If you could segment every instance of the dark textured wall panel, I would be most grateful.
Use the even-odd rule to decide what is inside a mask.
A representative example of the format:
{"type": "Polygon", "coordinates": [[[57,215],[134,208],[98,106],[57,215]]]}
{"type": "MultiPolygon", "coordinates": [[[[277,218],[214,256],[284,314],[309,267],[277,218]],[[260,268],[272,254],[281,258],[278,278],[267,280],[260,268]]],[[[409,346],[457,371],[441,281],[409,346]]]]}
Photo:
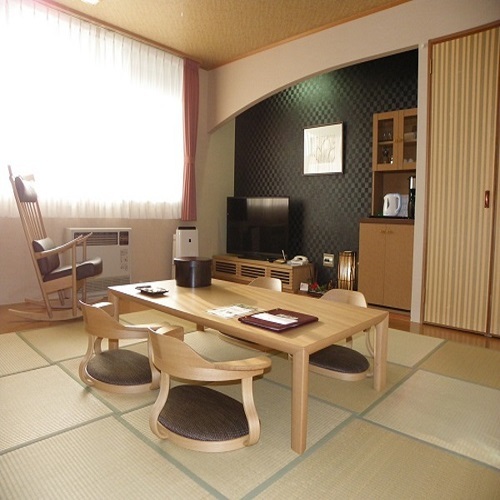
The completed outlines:
{"type": "Polygon", "coordinates": [[[304,254],[317,265],[319,282],[325,282],[332,278],[332,271],[321,267],[322,252],[335,253],[337,264],[338,252],[346,250],[358,251],[359,221],[370,214],[371,200],[372,117],[373,113],[417,107],[418,52],[414,50],[408,52],[338,70],[315,77],[282,91],[244,112],[236,119],[235,146],[235,196],[289,196],[292,204],[289,255],[304,254]],[[344,127],[344,173],[303,176],[303,130],[308,127],[342,122],[344,127]]]}

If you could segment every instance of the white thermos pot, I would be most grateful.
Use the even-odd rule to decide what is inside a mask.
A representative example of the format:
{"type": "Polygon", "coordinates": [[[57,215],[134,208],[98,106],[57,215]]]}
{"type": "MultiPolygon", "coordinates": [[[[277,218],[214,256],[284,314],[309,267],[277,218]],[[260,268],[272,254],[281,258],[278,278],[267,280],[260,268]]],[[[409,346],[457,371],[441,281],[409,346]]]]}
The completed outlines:
{"type": "Polygon", "coordinates": [[[397,193],[389,193],[384,196],[383,211],[383,216],[398,216],[402,206],[401,195],[397,193]]]}

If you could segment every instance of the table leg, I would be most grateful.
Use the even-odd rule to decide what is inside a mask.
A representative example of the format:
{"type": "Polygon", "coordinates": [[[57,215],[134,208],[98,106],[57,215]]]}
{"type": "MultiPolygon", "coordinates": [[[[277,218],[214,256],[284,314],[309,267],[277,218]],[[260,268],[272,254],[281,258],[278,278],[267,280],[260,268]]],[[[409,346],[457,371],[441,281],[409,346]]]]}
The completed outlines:
{"type": "MultiPolygon", "coordinates": [[[[108,292],[108,300],[113,306],[113,313],[114,317],[118,322],[119,318],[119,298],[113,293],[109,291],[108,292]]],[[[118,340],[114,340],[108,339],[108,347],[110,350],[118,348],[119,344],[118,340]]]]}
{"type": "Polygon", "coordinates": [[[292,394],[291,437],[291,447],[296,453],[301,454],[305,451],[307,438],[308,412],[308,389],[309,367],[309,354],[304,350],[292,354],[292,394]]]}
{"type": "Polygon", "coordinates": [[[108,291],[108,300],[113,306],[114,319],[119,320],[119,298],[113,293],[109,290],[108,291]]]}
{"type": "Polygon", "coordinates": [[[386,385],[387,362],[388,330],[389,317],[388,314],[384,320],[376,325],[375,343],[374,350],[374,386],[375,390],[380,391],[384,389],[386,385]]]}

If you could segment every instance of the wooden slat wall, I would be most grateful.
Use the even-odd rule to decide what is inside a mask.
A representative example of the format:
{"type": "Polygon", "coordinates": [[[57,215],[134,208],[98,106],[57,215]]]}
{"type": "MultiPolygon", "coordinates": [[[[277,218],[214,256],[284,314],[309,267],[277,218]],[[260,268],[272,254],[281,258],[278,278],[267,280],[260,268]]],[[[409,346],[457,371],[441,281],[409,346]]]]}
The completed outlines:
{"type": "Polygon", "coordinates": [[[432,45],[431,105],[430,144],[428,190],[426,281],[424,317],[425,322],[481,332],[486,332],[493,210],[484,208],[484,192],[489,189],[494,194],[495,137],[498,103],[499,27],[432,45]]]}

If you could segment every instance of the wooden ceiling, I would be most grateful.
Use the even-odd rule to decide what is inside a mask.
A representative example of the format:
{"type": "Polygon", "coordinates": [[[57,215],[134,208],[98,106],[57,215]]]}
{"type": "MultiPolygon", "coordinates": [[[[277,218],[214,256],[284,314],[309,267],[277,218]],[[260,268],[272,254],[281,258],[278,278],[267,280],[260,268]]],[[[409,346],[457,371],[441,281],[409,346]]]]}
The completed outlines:
{"type": "Polygon", "coordinates": [[[198,61],[204,69],[211,69],[285,42],[388,8],[404,3],[410,0],[101,0],[99,4],[94,6],[84,3],[80,0],[36,0],[42,3],[49,4],[112,28],[151,42],[175,53],[198,61]]]}

